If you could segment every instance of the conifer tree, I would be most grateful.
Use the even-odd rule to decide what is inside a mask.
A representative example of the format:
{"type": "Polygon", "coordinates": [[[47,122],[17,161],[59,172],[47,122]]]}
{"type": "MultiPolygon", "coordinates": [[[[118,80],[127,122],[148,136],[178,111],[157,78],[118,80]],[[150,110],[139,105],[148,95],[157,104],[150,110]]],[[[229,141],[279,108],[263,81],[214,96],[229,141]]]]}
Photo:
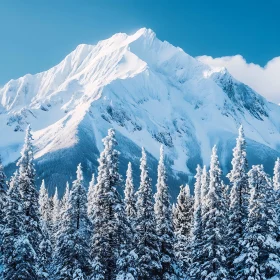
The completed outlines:
{"type": "MultiPolygon", "coordinates": [[[[227,222],[228,225],[229,217],[231,213],[229,207],[230,209],[230,189],[229,185],[226,185],[222,180],[221,184],[223,195],[223,199],[225,206],[225,219],[227,222]]],[[[226,229],[225,233],[228,239],[229,233],[229,231],[227,226],[226,229]]],[[[227,246],[227,253],[229,249],[227,246]]],[[[226,242],[228,242],[227,240],[226,242]]]]}
{"type": "Polygon", "coordinates": [[[41,264],[37,273],[38,277],[38,279],[49,279],[50,277],[50,272],[49,274],[51,261],[52,255],[52,244],[51,244],[49,232],[44,221],[41,221],[42,234],[43,236],[42,240],[39,246],[40,248],[40,260],[41,264]]]}
{"type": "Polygon", "coordinates": [[[42,218],[46,221],[48,220],[49,205],[48,201],[49,199],[47,190],[45,186],[45,182],[43,179],[42,182],[39,192],[39,210],[42,218]]]}
{"type": "Polygon", "coordinates": [[[49,196],[48,202],[49,200],[49,205],[51,220],[51,232],[53,229],[52,230],[53,225],[53,207],[54,209],[53,204],[53,196],[49,196]]]}
{"type": "Polygon", "coordinates": [[[120,255],[121,246],[125,243],[129,243],[128,239],[127,226],[124,213],[124,207],[117,189],[121,180],[118,169],[118,158],[119,152],[114,149],[117,144],[115,137],[115,133],[113,129],[109,129],[108,136],[103,139],[104,149],[100,155],[99,162],[97,183],[95,187],[95,196],[93,208],[94,209],[93,218],[93,226],[94,230],[92,240],[92,246],[91,251],[93,259],[93,279],[114,279],[118,273],[117,268],[117,261],[120,255]]]}
{"type": "Polygon", "coordinates": [[[207,171],[207,167],[204,165],[202,172],[201,179],[201,192],[202,208],[202,213],[203,211],[203,203],[209,190],[209,175],[207,171]]]}
{"type": "Polygon", "coordinates": [[[137,213],[136,206],[136,202],[135,191],[132,173],[132,166],[130,162],[129,161],[126,175],[126,181],[124,193],[125,195],[125,208],[126,214],[129,219],[129,220],[133,222],[135,220],[137,213]]]}
{"type": "Polygon", "coordinates": [[[178,264],[183,274],[185,275],[189,267],[190,263],[190,243],[191,231],[193,215],[193,199],[190,193],[190,189],[188,185],[180,187],[180,192],[177,198],[177,202],[175,206],[173,218],[174,226],[175,230],[176,242],[174,248],[177,261],[178,259],[178,264]]]}
{"type": "Polygon", "coordinates": [[[204,215],[207,210],[206,205],[206,198],[208,194],[210,185],[209,178],[209,174],[207,170],[207,167],[204,165],[202,172],[201,179],[201,207],[202,225],[202,229],[204,232],[206,220],[204,220],[204,215]]]}
{"type": "Polygon", "coordinates": [[[53,195],[51,203],[52,205],[52,242],[54,245],[56,242],[56,241],[58,230],[60,226],[61,216],[61,210],[62,210],[60,201],[58,197],[58,190],[56,186],[54,196],[53,195]]]}
{"type": "Polygon", "coordinates": [[[184,186],[186,187],[182,186],[180,188],[180,192],[177,198],[177,202],[175,206],[174,219],[174,224],[176,235],[179,234],[184,236],[188,239],[190,238],[193,218],[193,212],[194,202],[193,198],[190,193],[190,190],[189,185],[184,186]]]}
{"type": "Polygon", "coordinates": [[[88,187],[89,191],[91,188],[92,192],[94,190],[95,182],[95,176],[93,172],[91,180],[89,184],[89,189],[88,187]]]}
{"type": "Polygon", "coordinates": [[[2,164],[1,157],[0,155],[0,236],[1,234],[0,241],[0,250],[1,248],[3,232],[5,225],[4,219],[5,215],[5,210],[7,202],[7,191],[6,176],[4,172],[4,168],[2,164]]]}
{"type": "Polygon", "coordinates": [[[193,221],[191,231],[191,264],[189,268],[189,274],[190,276],[194,276],[199,275],[199,272],[201,268],[201,255],[203,236],[202,213],[202,198],[201,194],[202,188],[202,170],[200,166],[198,164],[196,171],[195,180],[196,178],[194,189],[194,210],[193,221]]]}
{"type": "Polygon", "coordinates": [[[204,255],[205,253],[203,249],[206,242],[207,237],[204,235],[204,231],[206,227],[206,223],[207,221],[205,218],[205,214],[208,211],[206,203],[208,192],[209,194],[210,182],[209,173],[208,173],[206,165],[203,166],[201,177],[201,226],[203,234],[202,235],[201,240],[192,240],[192,260],[191,259],[192,264],[189,271],[189,275],[191,276],[191,279],[201,279],[202,265],[204,262],[205,257],[204,255]],[[194,247],[198,247],[197,251],[194,247]],[[194,253],[193,251],[194,249],[195,251],[194,253]]]}
{"type": "Polygon", "coordinates": [[[156,187],[157,187],[157,191],[155,195],[155,203],[154,207],[156,222],[157,230],[157,234],[159,238],[160,244],[160,260],[162,268],[160,278],[163,279],[172,279],[177,276],[175,276],[175,269],[173,245],[175,240],[174,235],[174,231],[172,219],[172,210],[170,201],[169,188],[167,182],[166,170],[164,163],[164,149],[162,144],[160,150],[160,156],[158,166],[158,175],[156,187]]]}
{"type": "Polygon", "coordinates": [[[36,254],[37,266],[37,270],[42,270],[40,262],[40,244],[43,239],[40,220],[39,201],[39,195],[35,185],[35,176],[36,176],[34,164],[33,152],[32,137],[30,125],[27,127],[24,145],[21,151],[21,156],[16,165],[19,167],[18,181],[18,185],[19,189],[23,202],[23,208],[25,216],[24,223],[24,229],[27,234],[28,239],[30,243],[36,254]]]}
{"type": "Polygon", "coordinates": [[[46,189],[44,180],[43,180],[40,188],[39,197],[39,208],[41,217],[40,219],[40,223],[42,231],[42,239],[40,244],[41,266],[39,271],[38,272],[40,278],[45,279],[49,278],[49,274],[48,271],[51,259],[52,253],[52,246],[50,240],[50,235],[52,232],[52,213],[50,207],[48,194],[47,189],[46,189]]]}
{"type": "Polygon", "coordinates": [[[24,222],[26,216],[23,205],[21,195],[18,188],[18,175],[16,172],[11,180],[9,189],[4,221],[6,226],[3,232],[3,242],[2,246],[3,260],[3,274],[1,279],[6,280],[34,280],[38,279],[36,264],[36,259],[37,255],[29,241],[24,222]]]}
{"type": "Polygon", "coordinates": [[[93,216],[94,214],[94,200],[96,196],[95,191],[95,176],[96,175],[92,174],[92,178],[89,185],[87,197],[88,204],[88,208],[87,210],[88,216],[91,222],[93,222],[94,218],[93,216]]]}
{"type": "Polygon", "coordinates": [[[249,191],[248,188],[248,177],[247,175],[248,167],[246,155],[246,143],[244,135],[243,127],[241,126],[239,130],[239,134],[236,140],[236,145],[233,150],[232,169],[230,173],[226,176],[229,178],[231,184],[229,215],[228,235],[229,247],[229,257],[228,259],[231,270],[235,271],[232,266],[241,249],[240,238],[241,240],[246,223],[247,216],[248,198],[249,191]]]}
{"type": "MultiPolygon", "coordinates": [[[[124,203],[126,218],[129,225],[131,238],[130,239],[131,245],[133,246],[131,249],[136,246],[135,241],[136,236],[135,227],[135,223],[137,215],[136,202],[136,196],[133,179],[132,170],[132,166],[130,162],[129,161],[126,175],[126,179],[124,193],[124,203]]],[[[135,254],[132,251],[132,255],[127,254],[127,256],[125,256],[125,260],[129,259],[133,262],[135,254]]],[[[125,262],[118,262],[118,264],[122,264],[122,267],[124,267],[125,262]]],[[[122,249],[121,251],[123,255],[125,254],[125,250],[122,249]]]]}
{"type": "Polygon", "coordinates": [[[67,208],[67,204],[69,200],[70,194],[70,189],[69,184],[70,183],[66,182],[66,186],[64,194],[61,200],[61,212],[62,212],[67,208]]]}
{"type": "Polygon", "coordinates": [[[201,198],[202,180],[202,173],[203,171],[200,165],[197,165],[195,178],[194,191],[194,214],[196,214],[200,212],[201,210],[201,198]]]}
{"type": "Polygon", "coordinates": [[[280,238],[280,158],[277,158],[277,159],[274,166],[273,183],[273,185],[275,193],[275,209],[277,217],[278,229],[278,235],[277,239],[279,242],[280,238]]]}
{"type": "Polygon", "coordinates": [[[42,220],[45,224],[45,227],[49,234],[51,233],[52,219],[52,212],[50,208],[49,197],[48,192],[45,186],[45,182],[43,179],[42,182],[39,193],[39,209],[42,220]]]}
{"type": "Polygon", "coordinates": [[[242,238],[242,251],[238,258],[235,261],[239,270],[236,273],[236,279],[270,279],[280,273],[279,245],[276,241],[278,227],[277,222],[277,218],[275,210],[275,193],[271,182],[264,171],[261,165],[251,167],[253,168],[248,172],[249,178],[250,196],[249,205],[249,213],[246,226],[242,238]]]}
{"type": "Polygon", "coordinates": [[[148,171],[147,166],[147,157],[144,148],[142,148],[142,155],[140,167],[141,173],[139,190],[137,192],[137,199],[136,206],[137,210],[136,227],[137,236],[136,239],[136,252],[138,256],[137,269],[139,279],[160,279],[161,272],[162,268],[160,261],[159,245],[159,241],[157,235],[155,225],[155,218],[153,198],[151,182],[148,171]]]}
{"type": "Polygon", "coordinates": [[[86,190],[84,186],[83,175],[81,165],[79,163],[77,170],[77,178],[73,183],[67,207],[62,214],[63,216],[62,221],[59,225],[59,228],[55,254],[56,268],[55,275],[57,279],[63,279],[67,280],[74,279],[87,279],[91,274],[90,252],[88,243],[90,223],[87,214],[87,197],[86,190]]]}
{"type": "Polygon", "coordinates": [[[132,280],[137,278],[137,273],[135,265],[136,263],[136,256],[133,245],[134,245],[134,232],[132,228],[133,223],[131,223],[126,215],[125,210],[125,205],[120,195],[114,187],[115,194],[118,202],[115,208],[116,217],[117,223],[116,246],[117,250],[116,267],[116,279],[128,279],[132,280]]]}
{"type": "Polygon", "coordinates": [[[274,169],[273,184],[274,188],[278,193],[280,190],[280,158],[277,158],[276,162],[275,163],[274,169]]]}
{"type": "Polygon", "coordinates": [[[226,223],[225,216],[225,207],[224,194],[222,189],[221,172],[218,159],[216,146],[213,147],[209,173],[209,190],[204,199],[203,213],[204,227],[201,256],[201,266],[199,272],[195,279],[228,279],[228,272],[226,262],[225,228],[226,223]]]}
{"type": "Polygon", "coordinates": [[[57,225],[60,218],[60,211],[61,207],[60,202],[58,195],[58,190],[56,186],[55,191],[52,201],[53,199],[53,212],[52,216],[53,222],[54,227],[56,227],[56,225],[57,225]]]}

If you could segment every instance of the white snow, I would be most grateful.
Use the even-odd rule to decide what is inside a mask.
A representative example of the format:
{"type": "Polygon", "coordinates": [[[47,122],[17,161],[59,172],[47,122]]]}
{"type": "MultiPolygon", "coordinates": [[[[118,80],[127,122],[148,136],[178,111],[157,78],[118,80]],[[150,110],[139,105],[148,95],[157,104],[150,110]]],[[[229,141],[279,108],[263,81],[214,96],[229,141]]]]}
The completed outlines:
{"type": "MultiPolygon", "coordinates": [[[[152,30],[143,28],[132,35],[120,33],[100,42],[96,45],[80,45],[61,62],[47,71],[34,75],[27,75],[19,79],[10,81],[0,89],[0,152],[3,156],[5,164],[14,161],[19,155],[19,150],[25,135],[20,131],[14,131],[17,125],[23,130],[27,123],[31,123],[34,134],[36,150],[35,159],[57,150],[72,147],[79,141],[78,128],[86,126],[88,132],[95,135],[97,147],[102,148],[101,139],[106,133],[107,128],[112,127],[139,146],[144,146],[146,150],[157,158],[160,144],[155,138],[160,138],[170,144],[166,149],[168,156],[174,160],[174,170],[188,172],[186,162],[193,153],[193,142],[197,143],[206,164],[209,160],[212,146],[222,137],[235,137],[240,123],[242,123],[247,137],[276,150],[280,148],[280,108],[275,104],[269,103],[253,91],[250,94],[255,102],[248,103],[239,96],[236,102],[230,99],[219,84],[220,79],[232,80],[230,74],[224,68],[211,68],[185,53],[182,49],[173,46],[167,42],[160,41],[152,30]],[[263,120],[256,119],[245,106],[254,107],[259,101],[270,117],[262,116],[263,120]],[[103,119],[105,115],[110,123],[103,119]]],[[[233,81],[239,85],[239,81],[233,81]]]]}

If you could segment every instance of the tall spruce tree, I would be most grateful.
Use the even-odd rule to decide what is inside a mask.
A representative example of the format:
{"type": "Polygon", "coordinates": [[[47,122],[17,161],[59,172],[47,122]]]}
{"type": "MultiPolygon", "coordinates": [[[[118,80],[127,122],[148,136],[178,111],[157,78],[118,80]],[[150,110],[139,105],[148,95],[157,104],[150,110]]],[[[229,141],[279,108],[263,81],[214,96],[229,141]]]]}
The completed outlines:
{"type": "Polygon", "coordinates": [[[94,230],[92,238],[92,244],[91,251],[93,259],[93,279],[114,279],[118,273],[117,261],[120,255],[121,249],[124,243],[129,243],[127,234],[127,225],[125,219],[124,207],[120,196],[117,190],[119,186],[121,178],[119,174],[118,167],[119,162],[118,159],[119,152],[114,149],[117,144],[115,137],[115,133],[113,129],[108,129],[108,136],[103,139],[104,149],[100,155],[99,162],[97,183],[95,187],[95,192],[96,196],[94,200],[93,211],[93,226],[94,230]]]}
{"type": "Polygon", "coordinates": [[[87,214],[87,199],[86,188],[85,190],[81,164],[79,164],[77,170],[77,178],[73,183],[69,199],[68,206],[62,214],[63,216],[62,221],[59,225],[58,238],[57,237],[55,256],[56,265],[55,278],[58,279],[72,280],[85,279],[91,275],[91,266],[89,245],[88,244],[90,223],[87,214]]]}
{"type": "Polygon", "coordinates": [[[49,235],[51,233],[52,219],[52,212],[50,208],[49,197],[48,192],[45,185],[45,181],[43,179],[42,182],[39,193],[39,209],[41,216],[42,221],[45,223],[45,227],[48,231],[49,235]]]}
{"type": "Polygon", "coordinates": [[[129,219],[131,222],[135,221],[136,215],[137,215],[136,204],[136,200],[135,191],[132,173],[132,166],[130,162],[129,161],[126,175],[126,180],[124,193],[125,195],[125,208],[126,214],[129,219]]]}
{"type": "Polygon", "coordinates": [[[24,223],[25,231],[27,235],[29,241],[36,254],[37,266],[38,271],[42,271],[40,260],[41,259],[40,252],[40,245],[43,239],[40,220],[39,201],[39,195],[35,185],[35,178],[36,176],[34,164],[32,139],[31,128],[29,124],[26,131],[25,141],[23,147],[21,151],[21,156],[17,163],[18,168],[19,166],[18,183],[19,190],[23,201],[23,208],[25,216],[24,223]]]}
{"type": "Polygon", "coordinates": [[[193,199],[190,193],[190,189],[188,185],[180,187],[180,191],[174,209],[173,216],[173,220],[175,232],[176,240],[174,247],[175,254],[178,265],[183,274],[185,276],[190,264],[190,244],[191,230],[193,214],[193,199]]]}
{"type": "MultiPolygon", "coordinates": [[[[132,245],[131,249],[135,247],[136,243],[136,237],[135,224],[137,215],[136,202],[136,196],[134,184],[133,180],[132,167],[131,163],[129,161],[126,175],[126,179],[124,193],[124,200],[125,212],[127,220],[130,226],[131,244],[132,245]]],[[[134,260],[135,253],[134,255],[132,251],[132,255],[126,255],[125,258],[126,260],[130,259],[130,262],[134,260]]],[[[123,254],[125,254],[125,250],[122,250],[123,254]]],[[[132,262],[131,265],[133,265],[132,262]]]]}
{"type": "Polygon", "coordinates": [[[36,260],[37,255],[29,241],[25,225],[26,213],[25,213],[21,195],[19,189],[18,175],[16,172],[11,180],[8,192],[7,202],[4,219],[5,223],[5,228],[3,232],[3,242],[2,246],[3,260],[3,274],[1,279],[6,280],[34,280],[38,279],[36,260]]]}
{"type": "Polygon", "coordinates": [[[52,244],[51,244],[49,232],[44,221],[42,219],[41,221],[41,225],[43,238],[40,244],[40,264],[41,264],[37,274],[38,274],[38,279],[49,279],[50,277],[50,269],[52,254],[52,244]]]}
{"type": "Polygon", "coordinates": [[[210,186],[210,182],[209,173],[207,170],[207,167],[204,165],[202,172],[201,179],[201,207],[202,225],[202,229],[204,232],[206,220],[204,218],[205,214],[207,210],[206,204],[206,200],[209,190],[210,186]]]}
{"type": "Polygon", "coordinates": [[[236,145],[233,150],[232,169],[230,173],[226,176],[229,178],[231,185],[230,197],[229,218],[228,230],[229,254],[228,261],[231,271],[231,272],[234,277],[234,271],[233,264],[235,259],[238,255],[241,249],[240,241],[245,227],[247,218],[248,198],[249,191],[248,188],[248,165],[246,155],[246,143],[244,135],[243,127],[241,126],[239,130],[239,134],[236,140],[236,145]]]}
{"type": "Polygon", "coordinates": [[[274,188],[278,193],[280,190],[280,158],[277,158],[276,162],[275,163],[274,169],[273,184],[274,188]]]}
{"type": "Polygon", "coordinates": [[[144,148],[142,148],[142,155],[140,167],[141,173],[139,190],[137,192],[137,199],[136,206],[137,210],[136,227],[137,236],[136,237],[136,252],[138,256],[137,268],[138,274],[139,279],[160,279],[162,268],[160,260],[159,243],[156,231],[155,224],[155,218],[153,198],[151,180],[149,176],[147,165],[147,157],[144,148]]]}
{"type": "Polygon", "coordinates": [[[61,212],[62,212],[67,208],[67,204],[69,200],[70,194],[70,189],[69,184],[70,183],[66,182],[66,186],[64,194],[61,200],[61,212]]]}
{"type": "Polygon", "coordinates": [[[280,158],[277,158],[277,159],[274,166],[273,183],[276,199],[275,204],[275,208],[277,217],[278,229],[278,235],[277,239],[279,242],[280,238],[280,158]]]}
{"type": "Polygon", "coordinates": [[[0,253],[2,245],[1,247],[2,242],[3,232],[5,225],[4,219],[5,215],[5,210],[7,202],[7,191],[6,176],[4,172],[4,168],[2,164],[1,157],[0,155],[0,253]]]}
{"type": "Polygon", "coordinates": [[[52,213],[50,208],[48,192],[47,191],[44,180],[43,180],[40,188],[39,195],[39,204],[40,216],[40,221],[42,232],[42,239],[40,245],[41,265],[40,270],[38,273],[40,276],[40,278],[47,279],[49,278],[49,272],[48,272],[52,254],[52,247],[50,239],[50,234],[52,234],[52,213]]]}
{"type": "Polygon", "coordinates": [[[60,201],[58,195],[58,190],[56,186],[54,195],[52,199],[53,203],[53,209],[52,218],[54,227],[56,228],[58,223],[60,219],[60,212],[61,208],[60,201]]]}
{"type": "Polygon", "coordinates": [[[201,255],[203,236],[202,213],[202,198],[201,194],[202,188],[202,170],[200,166],[198,164],[196,171],[195,180],[196,178],[194,189],[194,210],[193,221],[191,231],[191,264],[188,271],[190,276],[192,277],[198,275],[200,271],[201,267],[201,255]]]}
{"type": "Polygon", "coordinates": [[[156,221],[157,233],[160,243],[160,259],[162,270],[161,268],[160,279],[176,279],[175,270],[175,264],[173,246],[175,238],[174,237],[174,230],[172,218],[172,210],[170,200],[169,188],[167,183],[167,179],[165,166],[164,161],[164,148],[161,144],[160,151],[160,156],[158,166],[158,174],[156,187],[157,191],[155,195],[155,203],[154,208],[156,221]]]}
{"type": "Polygon", "coordinates": [[[236,273],[236,279],[258,279],[260,280],[269,279],[280,274],[279,244],[276,242],[278,226],[277,223],[277,217],[275,209],[275,193],[271,182],[267,175],[264,171],[261,165],[251,167],[253,168],[248,172],[249,178],[250,194],[249,207],[249,213],[246,226],[241,240],[242,250],[239,256],[235,261],[237,269],[239,269],[236,273]]]}
{"type": "Polygon", "coordinates": [[[95,191],[95,176],[96,175],[92,174],[92,178],[89,184],[89,186],[87,196],[88,209],[87,210],[88,216],[91,222],[93,222],[94,218],[93,216],[94,214],[94,200],[96,196],[95,191]]]}
{"type": "Polygon", "coordinates": [[[202,172],[201,179],[201,192],[202,208],[202,213],[203,211],[203,203],[209,190],[209,175],[207,169],[208,168],[204,165],[202,172]]]}
{"type": "Polygon", "coordinates": [[[218,159],[216,146],[213,147],[209,173],[209,190],[204,199],[203,213],[204,227],[204,235],[201,254],[202,260],[200,272],[196,279],[228,279],[228,273],[226,261],[225,228],[226,224],[225,215],[225,205],[223,189],[222,190],[221,171],[218,159]]]}
{"type": "Polygon", "coordinates": [[[52,215],[51,213],[52,219],[52,228],[51,239],[53,244],[55,245],[58,232],[59,232],[60,223],[61,219],[61,210],[62,210],[60,201],[58,195],[58,190],[56,186],[54,195],[51,200],[52,210],[52,215]]]}
{"type": "MultiPolygon", "coordinates": [[[[227,221],[227,225],[228,223],[230,214],[230,189],[229,185],[225,184],[223,180],[221,183],[223,195],[223,198],[225,206],[225,220],[227,221]]],[[[229,231],[227,226],[225,233],[228,238],[229,235],[229,231]]],[[[227,255],[228,253],[228,248],[227,246],[227,255]]],[[[227,243],[228,245],[228,241],[226,241],[227,243]]]]}

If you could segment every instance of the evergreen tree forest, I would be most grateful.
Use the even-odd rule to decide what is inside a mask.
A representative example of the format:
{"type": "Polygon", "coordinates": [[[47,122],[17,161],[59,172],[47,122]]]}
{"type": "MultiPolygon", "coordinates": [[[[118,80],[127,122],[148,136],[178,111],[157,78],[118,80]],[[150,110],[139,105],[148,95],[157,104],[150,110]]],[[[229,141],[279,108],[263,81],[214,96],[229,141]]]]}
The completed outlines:
{"type": "Polygon", "coordinates": [[[25,141],[17,165],[17,170],[8,182],[0,161],[0,245],[1,279],[8,280],[134,280],[177,280],[181,279],[214,280],[249,280],[280,279],[280,159],[276,160],[273,178],[269,177],[262,165],[248,166],[246,151],[246,142],[242,125],[236,140],[229,174],[223,174],[219,161],[217,146],[213,147],[209,167],[197,165],[193,195],[188,184],[181,186],[177,201],[173,204],[170,195],[165,163],[164,146],[160,147],[156,188],[156,194],[152,190],[152,183],[149,173],[146,150],[142,147],[142,155],[139,161],[140,175],[139,186],[134,183],[132,164],[128,164],[126,178],[122,178],[119,172],[119,155],[117,139],[113,129],[108,129],[108,134],[103,140],[104,148],[99,157],[98,174],[93,174],[90,184],[86,185],[81,164],[77,166],[76,179],[71,183],[65,182],[65,194],[59,199],[57,189],[52,197],[48,194],[48,188],[43,180],[39,189],[35,184],[36,174],[33,155],[33,141],[30,125],[26,131],[25,141]]]}

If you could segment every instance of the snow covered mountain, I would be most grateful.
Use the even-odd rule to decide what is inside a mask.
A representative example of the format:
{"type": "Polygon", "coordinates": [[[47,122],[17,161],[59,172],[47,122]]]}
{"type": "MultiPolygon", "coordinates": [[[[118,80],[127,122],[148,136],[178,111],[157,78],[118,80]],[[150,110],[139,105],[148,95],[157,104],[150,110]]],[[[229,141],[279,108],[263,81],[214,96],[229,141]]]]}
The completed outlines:
{"type": "Polygon", "coordinates": [[[280,155],[280,107],[266,100],[247,86],[234,79],[225,69],[214,69],[190,56],[181,49],[158,39],[152,30],[143,28],[130,36],[121,32],[95,45],[80,45],[61,62],[50,70],[34,75],[29,74],[16,80],[11,80],[0,89],[0,151],[8,173],[12,172],[23,142],[25,126],[30,122],[34,133],[35,155],[39,180],[44,178],[52,189],[56,184],[62,191],[65,181],[74,177],[77,163],[82,162],[87,180],[96,171],[99,152],[102,148],[102,140],[111,126],[116,129],[121,155],[121,165],[123,174],[128,161],[132,161],[137,178],[141,145],[148,151],[152,176],[156,174],[156,161],[159,155],[159,147],[161,143],[165,144],[170,168],[170,181],[176,194],[179,183],[191,180],[197,163],[208,165],[212,146],[217,143],[224,170],[229,168],[232,152],[239,125],[243,124],[248,141],[248,151],[250,163],[263,163],[270,170],[275,158],[280,155]]]}

